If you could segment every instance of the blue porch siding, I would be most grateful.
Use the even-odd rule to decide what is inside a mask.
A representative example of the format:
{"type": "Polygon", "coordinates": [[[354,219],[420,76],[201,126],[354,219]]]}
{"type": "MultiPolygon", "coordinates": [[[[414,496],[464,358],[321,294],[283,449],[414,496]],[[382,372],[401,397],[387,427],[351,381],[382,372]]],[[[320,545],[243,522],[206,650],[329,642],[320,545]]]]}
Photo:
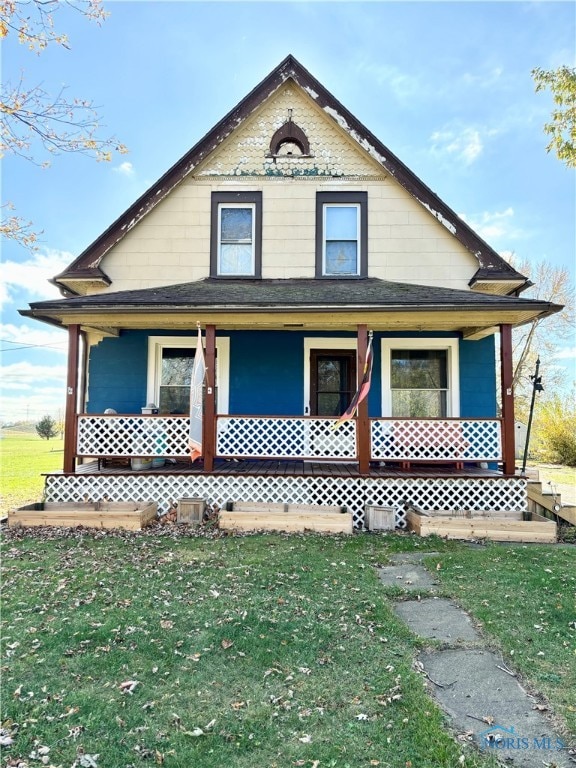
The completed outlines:
{"type": "Polygon", "coordinates": [[[303,335],[298,332],[261,331],[256,334],[249,331],[230,332],[230,413],[248,415],[277,415],[288,416],[303,415],[303,402],[302,384],[303,378],[303,335]]]}
{"type": "MultiPolygon", "coordinates": [[[[318,338],[320,348],[322,338],[334,338],[337,334],[291,331],[229,331],[216,334],[230,337],[230,398],[229,409],[231,414],[299,416],[303,414],[304,338],[318,338]]],[[[103,413],[106,408],[113,408],[119,413],[139,413],[147,398],[148,337],[163,335],[190,338],[194,332],[154,331],[126,331],[116,338],[106,338],[90,349],[87,413],[103,413]]],[[[496,413],[496,386],[494,340],[493,335],[480,341],[459,341],[461,417],[493,417],[496,413]]],[[[441,336],[454,338],[453,334],[416,333],[410,334],[374,334],[374,362],[372,384],[369,400],[369,416],[381,416],[381,359],[380,338],[405,336],[437,338],[441,336]]],[[[354,333],[337,335],[344,339],[356,338],[354,333]]]]}
{"type": "Polygon", "coordinates": [[[147,370],[147,359],[148,331],[129,331],[121,333],[119,337],[107,337],[98,344],[90,348],[89,365],[89,383],[86,409],[88,413],[103,413],[106,408],[113,408],[119,413],[140,413],[142,406],[146,404],[147,370]]]}
{"type": "Polygon", "coordinates": [[[459,346],[460,368],[460,408],[462,417],[474,418],[495,417],[497,413],[496,388],[496,372],[495,339],[493,335],[477,341],[471,341],[461,340],[459,346]]]}

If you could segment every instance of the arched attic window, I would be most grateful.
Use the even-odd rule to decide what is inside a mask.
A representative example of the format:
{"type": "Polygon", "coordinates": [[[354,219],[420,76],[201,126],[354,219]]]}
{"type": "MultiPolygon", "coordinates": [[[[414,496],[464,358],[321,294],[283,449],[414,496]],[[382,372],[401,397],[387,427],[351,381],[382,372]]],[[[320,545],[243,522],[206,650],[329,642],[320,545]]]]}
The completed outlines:
{"type": "Polygon", "coordinates": [[[298,156],[310,156],[310,148],[309,141],[304,132],[299,126],[292,122],[291,118],[277,130],[272,137],[270,144],[270,156],[275,157],[298,156]]]}

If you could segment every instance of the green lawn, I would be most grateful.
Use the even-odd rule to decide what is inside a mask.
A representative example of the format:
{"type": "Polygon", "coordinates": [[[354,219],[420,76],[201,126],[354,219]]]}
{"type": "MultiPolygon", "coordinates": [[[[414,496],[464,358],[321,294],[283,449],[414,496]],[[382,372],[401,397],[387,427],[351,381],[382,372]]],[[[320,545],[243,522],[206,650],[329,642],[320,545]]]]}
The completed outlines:
{"type": "Polygon", "coordinates": [[[59,439],[44,440],[34,434],[22,432],[12,433],[2,429],[0,441],[0,476],[1,480],[0,507],[0,514],[5,515],[9,509],[34,501],[40,501],[43,492],[44,482],[43,473],[61,470],[63,459],[63,440],[59,439]]]}
{"type": "MultiPolygon", "coordinates": [[[[571,733],[576,735],[576,545],[514,545],[494,544],[477,549],[464,547],[442,556],[440,569],[435,572],[447,594],[473,614],[482,626],[484,635],[502,652],[505,663],[519,673],[528,687],[545,695],[556,711],[562,715],[571,733]]],[[[435,568],[439,557],[428,563],[435,568]]]]}
{"type": "Polygon", "coordinates": [[[491,546],[473,550],[460,543],[417,539],[409,535],[328,537],[318,535],[180,536],[166,528],[140,534],[9,532],[5,534],[3,569],[2,723],[16,724],[9,756],[26,757],[35,749],[48,746],[50,765],[68,767],[84,752],[100,767],[155,764],[199,768],[268,766],[429,768],[456,767],[462,754],[467,766],[496,766],[492,759],[449,734],[441,715],[425,694],[425,679],[413,669],[413,659],[422,642],[414,638],[390,610],[398,590],[386,591],[378,581],[376,569],[394,549],[441,550],[429,563],[442,580],[443,590],[477,612],[492,643],[502,648],[508,663],[545,690],[563,722],[574,724],[576,633],[573,627],[574,551],[567,548],[491,546]]]}

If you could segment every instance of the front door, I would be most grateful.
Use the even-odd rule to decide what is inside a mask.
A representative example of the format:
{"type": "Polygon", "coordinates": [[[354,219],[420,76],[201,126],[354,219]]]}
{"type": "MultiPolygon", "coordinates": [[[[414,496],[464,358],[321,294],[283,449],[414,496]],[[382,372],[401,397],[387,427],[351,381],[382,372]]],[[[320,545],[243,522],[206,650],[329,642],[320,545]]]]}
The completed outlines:
{"type": "Polygon", "coordinates": [[[312,416],[324,416],[337,417],[343,414],[350,402],[356,390],[356,350],[317,350],[313,349],[310,353],[310,372],[311,376],[310,385],[310,411],[312,416]]]}

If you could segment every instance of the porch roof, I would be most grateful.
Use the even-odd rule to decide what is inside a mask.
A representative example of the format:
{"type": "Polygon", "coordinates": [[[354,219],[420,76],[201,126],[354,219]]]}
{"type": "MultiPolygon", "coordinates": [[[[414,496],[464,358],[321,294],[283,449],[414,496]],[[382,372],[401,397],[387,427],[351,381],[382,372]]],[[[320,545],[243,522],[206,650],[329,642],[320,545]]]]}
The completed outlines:
{"type": "Polygon", "coordinates": [[[195,321],[215,323],[220,328],[263,327],[274,328],[297,327],[354,328],[355,324],[369,322],[373,328],[388,329],[467,330],[467,336],[503,323],[516,325],[559,311],[562,307],[545,301],[389,281],[374,278],[352,279],[229,279],[207,278],[194,282],[138,290],[114,292],[32,303],[30,310],[22,310],[21,314],[59,325],[77,324],[99,328],[147,328],[162,327],[191,327],[191,312],[195,321]]]}

